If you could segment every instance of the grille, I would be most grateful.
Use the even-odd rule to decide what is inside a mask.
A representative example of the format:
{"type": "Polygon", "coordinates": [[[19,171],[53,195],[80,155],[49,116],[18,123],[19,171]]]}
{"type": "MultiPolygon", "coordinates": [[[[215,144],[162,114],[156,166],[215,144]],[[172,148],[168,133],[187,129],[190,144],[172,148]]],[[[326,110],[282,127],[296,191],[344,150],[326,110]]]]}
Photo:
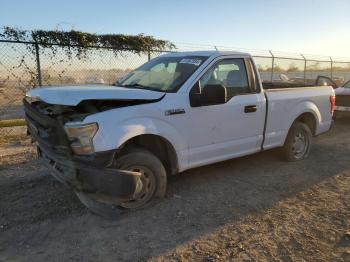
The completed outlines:
{"type": "Polygon", "coordinates": [[[24,99],[23,101],[26,120],[29,134],[38,142],[39,146],[53,151],[61,155],[69,156],[71,155],[70,144],[64,130],[63,125],[60,121],[42,113],[38,111],[34,104],[31,104],[24,99]]]}

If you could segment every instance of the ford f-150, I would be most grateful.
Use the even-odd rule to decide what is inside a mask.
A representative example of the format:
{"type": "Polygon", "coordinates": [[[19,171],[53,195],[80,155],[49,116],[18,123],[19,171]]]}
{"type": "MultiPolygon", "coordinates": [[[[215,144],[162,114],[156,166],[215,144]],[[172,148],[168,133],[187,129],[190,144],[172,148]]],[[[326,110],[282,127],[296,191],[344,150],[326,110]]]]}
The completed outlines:
{"type": "Polygon", "coordinates": [[[312,137],[328,131],[331,127],[335,101],[333,87],[320,85],[299,86],[269,82],[262,83],[251,55],[237,52],[207,51],[169,53],[155,58],[120,79],[112,86],[102,85],[70,86],[35,88],[28,92],[24,100],[25,113],[29,132],[37,144],[39,157],[51,168],[52,173],[57,179],[73,188],[82,197],[105,203],[111,203],[125,209],[140,208],[165,195],[167,183],[167,176],[179,173],[189,169],[274,148],[281,147],[288,161],[297,161],[308,157],[311,147],[312,137]]]}

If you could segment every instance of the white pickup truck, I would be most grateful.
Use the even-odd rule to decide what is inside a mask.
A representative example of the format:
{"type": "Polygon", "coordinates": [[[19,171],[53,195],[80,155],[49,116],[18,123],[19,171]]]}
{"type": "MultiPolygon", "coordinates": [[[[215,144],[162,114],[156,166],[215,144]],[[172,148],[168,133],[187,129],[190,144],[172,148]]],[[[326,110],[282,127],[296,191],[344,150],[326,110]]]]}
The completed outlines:
{"type": "Polygon", "coordinates": [[[193,168],[282,146],[287,160],[294,161],[304,159],[309,155],[312,137],[328,131],[331,126],[335,100],[333,88],[329,86],[309,86],[303,87],[275,82],[262,83],[251,55],[237,52],[200,51],[198,52],[182,52],[165,54],[146,63],[116,82],[114,86],[95,85],[36,88],[28,92],[24,101],[28,131],[37,142],[39,157],[51,167],[52,173],[56,178],[72,187],[82,199],[111,203],[125,209],[131,209],[143,207],[165,194],[168,176],[193,168]]]}

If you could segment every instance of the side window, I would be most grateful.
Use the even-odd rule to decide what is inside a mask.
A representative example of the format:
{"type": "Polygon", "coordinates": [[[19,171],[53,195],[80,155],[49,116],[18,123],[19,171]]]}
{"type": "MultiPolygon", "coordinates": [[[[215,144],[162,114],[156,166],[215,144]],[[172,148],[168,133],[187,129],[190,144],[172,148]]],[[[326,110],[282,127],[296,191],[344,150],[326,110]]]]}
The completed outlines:
{"type": "Polygon", "coordinates": [[[226,102],[236,95],[249,93],[250,91],[246,68],[244,59],[225,59],[217,63],[204,74],[199,81],[199,85],[201,93],[208,93],[206,89],[212,88],[216,88],[219,86],[225,91],[226,95],[226,102]]]}

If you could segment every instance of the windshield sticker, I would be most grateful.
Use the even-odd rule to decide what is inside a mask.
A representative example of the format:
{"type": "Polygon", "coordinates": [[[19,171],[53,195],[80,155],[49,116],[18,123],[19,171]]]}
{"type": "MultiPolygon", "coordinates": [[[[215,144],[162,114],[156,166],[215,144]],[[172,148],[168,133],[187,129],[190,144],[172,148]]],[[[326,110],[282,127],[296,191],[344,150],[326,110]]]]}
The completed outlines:
{"type": "Polygon", "coordinates": [[[192,64],[196,66],[199,66],[201,64],[202,60],[198,59],[193,59],[185,58],[181,60],[180,63],[185,64],[192,64]]]}

